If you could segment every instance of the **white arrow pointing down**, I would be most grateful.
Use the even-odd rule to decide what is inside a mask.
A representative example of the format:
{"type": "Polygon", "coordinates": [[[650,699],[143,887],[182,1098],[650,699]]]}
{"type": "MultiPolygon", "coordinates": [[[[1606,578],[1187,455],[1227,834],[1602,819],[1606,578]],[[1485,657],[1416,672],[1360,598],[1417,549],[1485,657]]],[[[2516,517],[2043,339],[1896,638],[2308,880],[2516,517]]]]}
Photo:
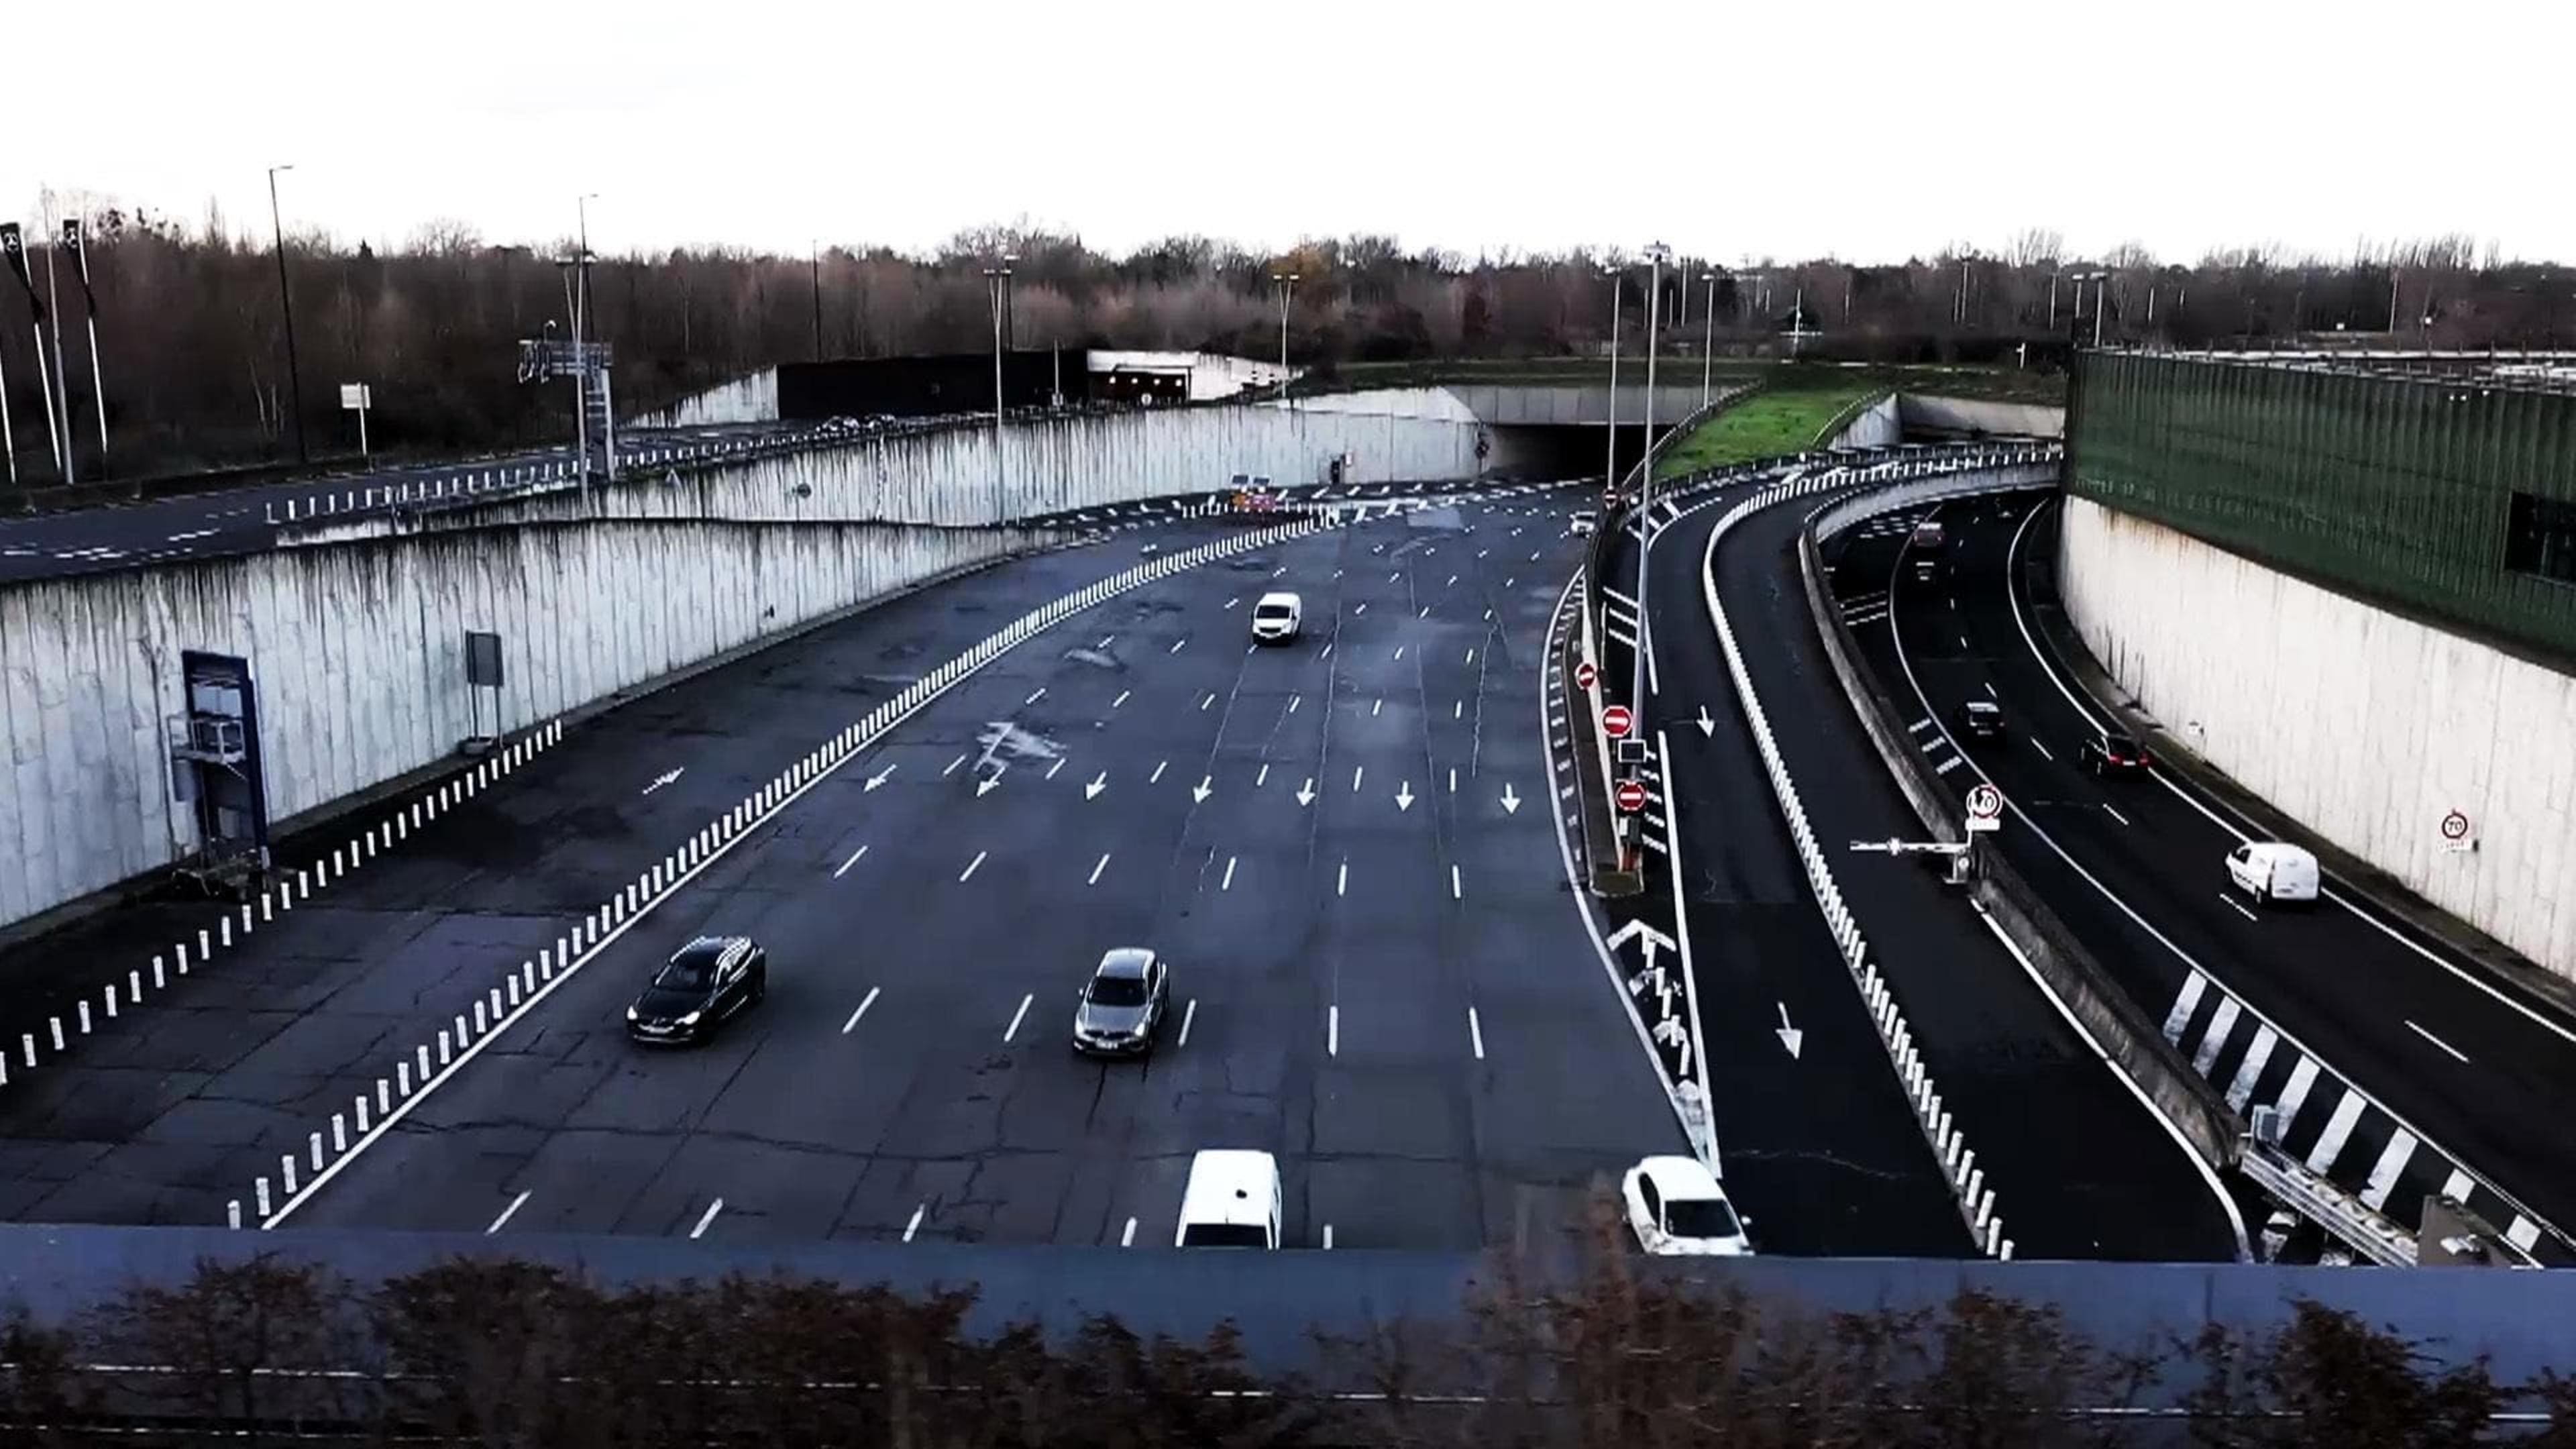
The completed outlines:
{"type": "Polygon", "coordinates": [[[1400,812],[1408,810],[1415,797],[1411,793],[1409,787],[1409,780],[1401,783],[1396,799],[1400,812]]]}
{"type": "Polygon", "coordinates": [[[1093,781],[1085,783],[1084,790],[1086,800],[1096,798],[1098,794],[1105,790],[1105,769],[1093,781]]]}
{"type": "Polygon", "coordinates": [[[1698,716],[1695,722],[1702,731],[1705,737],[1713,737],[1715,723],[1704,704],[1700,707],[1698,716]]]}
{"type": "Polygon", "coordinates": [[[1516,813],[1521,800],[1515,793],[1513,785],[1508,782],[1499,801],[1508,814],[1516,813]]]}
{"type": "Polygon", "coordinates": [[[1780,1024],[1775,1033],[1794,1060],[1800,1057],[1804,1033],[1792,1025],[1785,1004],[1779,1003],[1780,1024]]]}

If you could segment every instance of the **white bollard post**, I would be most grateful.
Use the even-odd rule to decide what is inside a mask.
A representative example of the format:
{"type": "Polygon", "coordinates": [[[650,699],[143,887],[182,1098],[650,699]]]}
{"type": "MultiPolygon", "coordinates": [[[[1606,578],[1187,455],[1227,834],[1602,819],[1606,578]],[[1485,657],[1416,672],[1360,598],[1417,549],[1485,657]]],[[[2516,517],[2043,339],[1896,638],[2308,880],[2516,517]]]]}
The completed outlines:
{"type": "MultiPolygon", "coordinates": [[[[1977,1168],[1971,1172],[1965,1195],[1969,1203],[1973,1205],[1978,1202],[1983,1191],[1983,1168],[1977,1168]]],[[[1981,1227],[1983,1220],[1983,1213],[1980,1209],[1978,1216],[1981,1227]]]]}
{"type": "Polygon", "coordinates": [[[226,948],[231,947],[232,940],[231,918],[226,916],[220,919],[218,935],[220,945],[226,948]]]}
{"type": "Polygon", "coordinates": [[[32,1069],[37,1063],[34,1037],[32,1033],[22,1033],[23,1060],[25,1067],[32,1069]]]}
{"type": "Polygon", "coordinates": [[[90,1034],[93,1028],[89,1006],[86,1000],[76,1003],[80,1035],[90,1034]]]}
{"type": "Polygon", "coordinates": [[[238,1230],[242,1227],[242,1206],[239,1199],[228,1200],[227,1211],[227,1221],[229,1229],[238,1230]]]}
{"type": "Polygon", "coordinates": [[[453,1062],[453,1044],[448,1028],[441,1028],[437,1035],[438,1061],[443,1068],[453,1062]]]}
{"type": "Polygon", "coordinates": [[[317,1130],[309,1133],[309,1143],[312,1167],[315,1172],[320,1172],[324,1159],[321,1132],[317,1130]]]}
{"type": "Polygon", "coordinates": [[[1964,1188],[1974,1168],[1976,1155],[1974,1149],[1965,1149],[1956,1167],[1954,1180],[1954,1184],[1964,1188]]]}
{"type": "Polygon", "coordinates": [[[421,1043],[415,1048],[420,1082],[425,1086],[431,1075],[429,1059],[429,1047],[427,1043],[421,1043]]]}
{"type": "MultiPolygon", "coordinates": [[[[480,1037],[487,1029],[487,1022],[485,1002],[478,998],[473,1004],[472,1013],[475,1037],[480,1037]]],[[[464,1034],[461,1028],[458,1034],[460,1040],[464,1039],[464,1034]]]]}
{"type": "Polygon", "coordinates": [[[269,1179],[263,1175],[256,1180],[255,1193],[258,1215],[263,1219],[267,1218],[271,1213],[269,1179]]]}
{"type": "Polygon", "coordinates": [[[521,978],[515,974],[508,979],[508,1004],[514,1010],[520,1003],[522,991],[521,978]]]}
{"type": "Polygon", "coordinates": [[[292,1198],[296,1193],[296,1160],[293,1154],[281,1154],[281,1160],[283,1188],[288,1197],[292,1198]]]}
{"type": "Polygon", "coordinates": [[[175,947],[175,951],[178,974],[184,977],[189,973],[189,954],[187,946],[183,943],[178,943],[175,947]]]}
{"type": "Polygon", "coordinates": [[[114,1019],[117,1015],[117,987],[112,983],[104,988],[103,993],[105,1005],[105,1014],[110,1019],[114,1019]]]}

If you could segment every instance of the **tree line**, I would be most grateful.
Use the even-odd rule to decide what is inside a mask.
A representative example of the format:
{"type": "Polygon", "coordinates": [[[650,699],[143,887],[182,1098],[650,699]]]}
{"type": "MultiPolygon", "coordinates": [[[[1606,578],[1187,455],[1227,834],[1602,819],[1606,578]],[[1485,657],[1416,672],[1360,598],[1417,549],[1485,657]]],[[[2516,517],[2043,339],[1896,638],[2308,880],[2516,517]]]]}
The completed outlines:
{"type": "Polygon", "coordinates": [[[399,1443],[610,1449],[716,1445],[1079,1446],[1566,1445],[2058,1449],[2185,1443],[2223,1449],[2576,1444],[2576,1381],[2546,1370],[2536,1383],[2501,1382],[2482,1358],[2462,1358],[2314,1301],[2294,1301],[2277,1327],[2211,1326],[2162,1341],[2098,1342],[2054,1307],[1969,1288],[1934,1308],[1825,1313],[1715,1282],[1645,1271],[1606,1237],[1581,1271],[1552,1285],[1527,1282],[1500,1265],[1452,1316],[1311,1333],[1293,1371],[1258,1365],[1230,1322],[1192,1338],[1139,1332],[1110,1315],[974,1327],[971,1288],[915,1293],[784,1275],[609,1287],[547,1263],[460,1257],[362,1286],[286,1250],[230,1263],[207,1260],[174,1285],[136,1284],[61,1322],[18,1311],[0,1321],[0,1425],[9,1444],[399,1443]]]}
{"type": "MultiPolygon", "coordinates": [[[[1650,313],[1664,349],[1908,362],[2021,360],[2047,364],[2074,338],[2143,346],[2275,345],[2321,333],[2408,347],[2541,347],[2576,342],[2576,300],[2565,268],[2504,260],[2461,236],[2369,249],[2336,260],[2248,248],[2172,264],[2129,245],[2100,258],[2071,257],[2056,232],[2031,228],[1991,251],[1961,245],[1903,263],[1670,261],[1649,293],[1649,267],[1632,252],[1465,255],[1368,236],[1312,240],[1275,255],[1200,236],[1175,236],[1114,256],[1042,227],[990,226],[961,232],[927,254],[840,244],[798,258],[722,246],[599,257],[591,270],[591,334],[614,347],[620,410],[652,408],[719,381],[779,362],[983,350],[994,341],[989,270],[1010,256],[1008,335],[1018,347],[1184,349],[1275,356],[1287,274],[1287,351],[1303,365],[1438,358],[1597,355],[1609,346],[1615,308],[1623,352],[1641,348],[1650,313]]],[[[285,234],[284,286],[271,233],[211,215],[194,222],[76,197],[48,199],[48,210],[85,216],[113,476],[293,457],[298,412],[315,455],[352,452],[357,424],[337,408],[339,383],[371,385],[375,441],[396,451],[453,452],[556,439],[569,430],[570,389],[518,382],[517,342],[567,332],[569,243],[495,244],[461,221],[426,224],[398,246],[347,245],[316,229],[285,234]],[[291,303],[302,401],[290,395],[283,295],[291,303]]],[[[0,352],[22,479],[52,479],[26,299],[0,278],[0,352]]],[[[79,474],[100,476],[83,295],[66,277],[52,283],[79,474]]],[[[31,247],[39,297],[56,259],[31,247]]]]}

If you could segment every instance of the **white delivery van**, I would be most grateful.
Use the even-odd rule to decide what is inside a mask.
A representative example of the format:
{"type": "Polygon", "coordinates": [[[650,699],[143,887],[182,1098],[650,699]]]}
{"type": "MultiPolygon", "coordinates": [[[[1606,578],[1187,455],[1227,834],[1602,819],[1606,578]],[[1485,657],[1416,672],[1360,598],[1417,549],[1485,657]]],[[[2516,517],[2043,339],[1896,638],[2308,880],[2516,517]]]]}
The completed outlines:
{"type": "Polygon", "coordinates": [[[1252,637],[1256,643],[1286,642],[1296,639],[1302,628],[1302,600],[1298,594],[1291,592],[1264,593],[1257,602],[1251,616],[1252,637]]]}
{"type": "Polygon", "coordinates": [[[1176,1246],[1275,1249],[1280,1246],[1281,1189],[1274,1157],[1268,1152],[1241,1149],[1210,1149],[1195,1153],[1176,1230],[1176,1246]]]}
{"type": "Polygon", "coordinates": [[[2241,845],[2228,855],[2226,863],[2232,883],[2259,903],[2282,902],[2305,903],[2317,900],[2321,878],[2316,857],[2304,848],[2278,841],[2258,841],[2241,845]]]}

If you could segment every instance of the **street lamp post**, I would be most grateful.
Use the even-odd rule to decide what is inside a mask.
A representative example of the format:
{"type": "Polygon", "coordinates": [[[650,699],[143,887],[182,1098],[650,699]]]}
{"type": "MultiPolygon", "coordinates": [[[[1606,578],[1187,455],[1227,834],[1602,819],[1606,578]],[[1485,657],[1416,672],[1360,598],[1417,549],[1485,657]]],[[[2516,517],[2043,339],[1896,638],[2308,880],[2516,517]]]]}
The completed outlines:
{"type": "Polygon", "coordinates": [[[1289,392],[1288,336],[1291,302],[1294,286],[1301,276],[1293,273],[1273,273],[1270,278],[1280,289],[1280,359],[1279,363],[1281,396],[1285,398],[1289,392]]]}
{"type": "Polygon", "coordinates": [[[1605,433],[1608,440],[1604,485],[1604,517],[1609,513],[1608,504],[1618,481],[1615,464],[1617,431],[1616,414],[1621,288],[1621,272],[1616,267],[1605,269],[1603,276],[1611,281],[1612,323],[1610,334],[1610,358],[1605,433]]]}
{"type": "Polygon", "coordinates": [[[1007,263],[1013,259],[1006,255],[1005,265],[985,269],[992,312],[994,348],[994,370],[995,524],[1000,524],[1006,517],[1006,488],[1003,427],[1005,410],[1003,360],[1004,319],[1011,268],[1007,263]]]}
{"type": "Polygon", "coordinates": [[[814,358],[818,363],[824,360],[824,351],[819,262],[819,241],[811,241],[809,245],[809,257],[812,285],[812,315],[814,342],[814,358]]]}
{"type": "Polygon", "coordinates": [[[278,199],[276,177],[279,172],[293,169],[292,163],[268,167],[268,180],[272,201],[272,217],[282,312],[290,377],[289,408],[293,418],[299,463],[310,464],[300,397],[300,375],[278,199]]]}
{"type": "Polygon", "coordinates": [[[1716,274],[1711,271],[1703,273],[1700,279],[1708,288],[1707,302],[1704,308],[1703,376],[1702,411],[1710,405],[1713,355],[1713,323],[1716,274]]]}

